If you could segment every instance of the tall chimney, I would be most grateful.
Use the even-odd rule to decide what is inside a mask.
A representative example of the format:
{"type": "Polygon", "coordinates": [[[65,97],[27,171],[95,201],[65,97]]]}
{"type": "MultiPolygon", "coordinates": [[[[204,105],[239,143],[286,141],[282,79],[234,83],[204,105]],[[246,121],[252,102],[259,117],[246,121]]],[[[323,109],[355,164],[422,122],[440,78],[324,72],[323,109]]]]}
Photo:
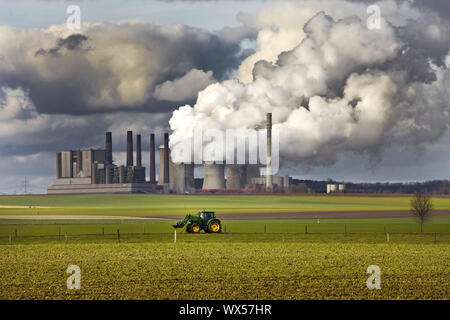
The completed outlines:
{"type": "Polygon", "coordinates": [[[132,131],[127,131],[127,166],[133,166],[133,140],[132,131]]]}
{"type": "Polygon", "coordinates": [[[169,185],[169,180],[170,182],[169,175],[169,135],[170,134],[166,133],[164,135],[164,186],[169,185]]]}
{"type": "Polygon", "coordinates": [[[272,119],[272,115],[271,113],[267,113],[266,117],[267,135],[267,145],[266,166],[266,191],[272,191],[273,187],[273,181],[271,169],[271,143],[272,119]]]}
{"type": "Polygon", "coordinates": [[[106,139],[105,143],[106,155],[106,163],[108,164],[112,164],[113,160],[112,153],[112,133],[110,132],[106,132],[106,139]]]}
{"type": "Polygon", "coordinates": [[[155,138],[154,134],[150,134],[150,183],[156,183],[155,170],[155,138]]]}
{"type": "Polygon", "coordinates": [[[136,166],[138,167],[142,167],[142,161],[141,144],[141,136],[139,133],[136,138],[136,166]]]}

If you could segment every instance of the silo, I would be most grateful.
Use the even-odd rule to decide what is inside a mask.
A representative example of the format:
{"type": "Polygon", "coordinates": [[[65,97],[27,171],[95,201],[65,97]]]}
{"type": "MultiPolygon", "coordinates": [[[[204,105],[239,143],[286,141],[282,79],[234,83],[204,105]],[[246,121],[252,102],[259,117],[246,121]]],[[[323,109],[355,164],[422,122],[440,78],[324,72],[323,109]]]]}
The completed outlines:
{"type": "Polygon", "coordinates": [[[226,189],[240,189],[244,188],[247,179],[246,166],[244,165],[226,165],[225,171],[226,173],[226,189]]]}
{"type": "Polygon", "coordinates": [[[338,191],[341,192],[345,192],[346,189],[345,184],[339,184],[338,187],[338,191]]]}
{"type": "Polygon", "coordinates": [[[208,190],[217,189],[225,189],[225,180],[224,176],[225,166],[224,164],[209,163],[205,163],[204,166],[204,180],[202,189],[208,190]]]}

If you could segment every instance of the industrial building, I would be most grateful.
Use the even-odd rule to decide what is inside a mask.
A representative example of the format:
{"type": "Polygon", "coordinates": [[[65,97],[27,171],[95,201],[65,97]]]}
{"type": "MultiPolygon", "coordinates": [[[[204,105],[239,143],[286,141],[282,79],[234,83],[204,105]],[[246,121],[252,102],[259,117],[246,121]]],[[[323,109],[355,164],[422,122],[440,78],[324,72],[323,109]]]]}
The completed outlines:
{"type": "MultiPolygon", "coordinates": [[[[52,180],[52,185],[47,188],[48,194],[89,193],[138,193],[142,192],[149,193],[155,191],[155,184],[146,181],[145,167],[142,167],[141,136],[137,134],[136,141],[136,165],[134,165],[133,156],[133,136],[132,131],[127,131],[127,151],[126,166],[119,166],[114,164],[112,150],[112,132],[106,132],[105,149],[69,150],[63,151],[56,154],[56,179],[52,180]]],[[[154,169],[154,159],[149,167],[154,169]]]]}
{"type": "Polygon", "coordinates": [[[112,145],[112,132],[106,132],[105,149],[70,150],[62,151],[56,154],[56,178],[47,189],[49,194],[90,193],[189,193],[200,191],[205,192],[239,192],[248,190],[261,189],[270,192],[274,191],[274,185],[277,191],[289,189],[293,178],[272,176],[271,171],[271,138],[272,118],[270,112],[267,116],[267,156],[266,173],[262,178],[260,172],[261,166],[246,164],[242,165],[208,162],[203,163],[204,173],[203,185],[199,191],[195,188],[194,172],[195,168],[194,163],[173,163],[170,158],[169,139],[168,133],[164,133],[164,144],[158,150],[160,166],[158,180],[156,180],[155,149],[155,139],[154,134],[150,134],[150,146],[149,181],[146,181],[146,169],[142,164],[141,134],[136,135],[136,161],[134,164],[133,153],[133,131],[127,131],[126,144],[127,148],[126,157],[126,165],[116,165],[113,160],[112,145]]]}
{"type": "Polygon", "coordinates": [[[343,193],[346,191],[346,187],[344,183],[341,183],[337,184],[333,183],[331,184],[327,184],[327,191],[326,191],[328,194],[333,193],[343,193]]]}

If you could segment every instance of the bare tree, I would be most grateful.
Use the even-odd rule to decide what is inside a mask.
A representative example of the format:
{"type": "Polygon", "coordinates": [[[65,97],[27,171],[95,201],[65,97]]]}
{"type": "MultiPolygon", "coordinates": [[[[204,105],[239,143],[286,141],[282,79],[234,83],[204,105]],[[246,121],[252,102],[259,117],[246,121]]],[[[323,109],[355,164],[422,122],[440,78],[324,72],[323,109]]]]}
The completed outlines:
{"type": "Polygon", "coordinates": [[[411,213],[419,219],[421,228],[421,232],[423,232],[423,226],[425,219],[429,216],[433,209],[433,204],[432,200],[430,196],[424,192],[417,192],[411,201],[411,213]]]}

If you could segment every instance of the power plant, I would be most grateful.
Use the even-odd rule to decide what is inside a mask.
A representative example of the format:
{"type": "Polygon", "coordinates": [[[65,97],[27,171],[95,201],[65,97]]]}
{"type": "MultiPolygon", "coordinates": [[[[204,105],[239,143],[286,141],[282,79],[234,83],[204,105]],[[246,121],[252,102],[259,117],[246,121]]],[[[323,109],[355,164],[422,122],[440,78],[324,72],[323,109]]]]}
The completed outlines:
{"type": "MultiPolygon", "coordinates": [[[[71,150],[62,151],[56,154],[56,178],[47,189],[49,194],[86,193],[125,193],[148,192],[154,192],[155,188],[154,184],[146,181],[145,169],[142,165],[141,136],[138,135],[136,141],[136,165],[134,165],[133,156],[133,136],[132,131],[127,131],[127,143],[126,166],[118,166],[113,163],[112,142],[112,132],[106,132],[105,149],[71,150]]],[[[150,168],[154,163],[154,159],[150,159],[150,168]]]]}
{"type": "Polygon", "coordinates": [[[126,138],[126,165],[118,165],[113,162],[112,132],[106,132],[105,149],[69,150],[58,152],[56,156],[56,178],[47,189],[49,194],[92,193],[173,193],[214,192],[218,191],[231,192],[238,192],[248,190],[272,192],[275,185],[278,190],[288,190],[293,178],[272,176],[271,167],[271,140],[272,118],[270,112],[267,116],[267,144],[266,173],[265,177],[261,177],[260,170],[262,166],[251,164],[227,164],[220,162],[203,162],[204,176],[202,185],[196,188],[194,173],[195,163],[175,163],[171,161],[169,145],[169,133],[164,133],[164,143],[158,150],[159,161],[160,165],[158,179],[156,180],[156,158],[155,134],[150,134],[149,145],[150,149],[149,180],[146,180],[146,169],[142,163],[142,140],[140,134],[136,135],[136,163],[134,160],[133,131],[127,131],[126,138]]]}

